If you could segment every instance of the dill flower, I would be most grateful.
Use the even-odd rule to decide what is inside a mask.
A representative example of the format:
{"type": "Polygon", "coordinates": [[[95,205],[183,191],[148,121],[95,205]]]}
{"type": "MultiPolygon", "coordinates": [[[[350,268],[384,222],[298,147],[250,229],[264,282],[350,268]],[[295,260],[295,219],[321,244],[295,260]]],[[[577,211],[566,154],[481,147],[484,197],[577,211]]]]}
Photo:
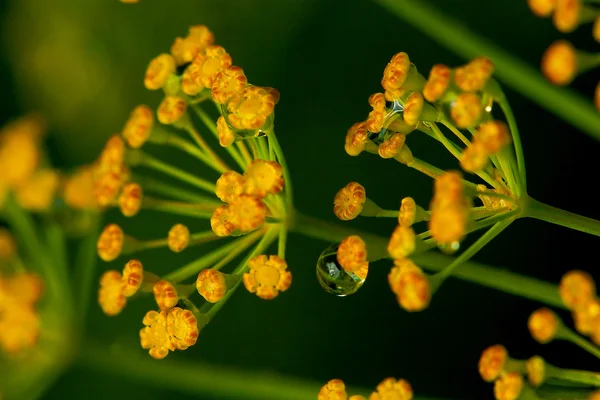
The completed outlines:
{"type": "Polygon", "coordinates": [[[237,66],[232,66],[216,74],[211,90],[212,99],[217,103],[222,104],[226,104],[237,94],[241,92],[247,86],[248,82],[242,68],[237,66]]]}
{"type": "Polygon", "coordinates": [[[0,260],[7,260],[13,257],[16,253],[16,243],[14,238],[12,234],[6,229],[0,226],[0,260]]]}
{"type": "Polygon", "coordinates": [[[318,394],[318,400],[347,400],[347,394],[345,388],[344,382],[339,379],[332,379],[325,384],[320,390],[318,394]]]}
{"type": "Polygon", "coordinates": [[[142,189],[140,185],[132,182],[128,183],[124,186],[118,199],[120,209],[123,215],[127,217],[131,217],[137,214],[141,208],[142,200],[142,189]]]}
{"type": "Polygon", "coordinates": [[[233,200],[239,196],[244,192],[246,181],[246,177],[242,175],[235,171],[227,171],[221,175],[221,177],[217,180],[216,185],[215,193],[220,200],[226,203],[228,203],[233,200]]]}
{"type": "Polygon", "coordinates": [[[39,115],[33,114],[28,116],[17,119],[3,126],[0,131],[0,167],[3,172],[0,178],[0,182],[8,187],[18,186],[25,183],[33,176],[39,165],[41,157],[40,147],[40,139],[45,129],[43,121],[39,115]]]}
{"type": "Polygon", "coordinates": [[[249,272],[243,274],[243,282],[247,290],[251,293],[256,293],[257,296],[263,299],[268,300],[275,298],[279,293],[288,289],[291,284],[292,277],[291,273],[287,270],[287,262],[276,255],[260,255],[254,257],[248,261],[249,272]]]}
{"type": "Polygon", "coordinates": [[[578,65],[576,50],[571,43],[565,40],[558,40],[551,44],[545,52],[542,58],[541,68],[543,73],[550,82],[556,85],[568,85],[573,80],[577,73],[578,65]]]}
{"type": "Polygon", "coordinates": [[[179,350],[185,350],[196,343],[199,333],[196,316],[189,310],[185,310],[178,307],[175,307],[168,311],[166,322],[167,332],[172,346],[179,350]]]}
{"type": "Polygon", "coordinates": [[[340,220],[350,220],[356,218],[362,210],[366,199],[366,193],[363,186],[356,182],[351,182],[340,190],[336,195],[334,199],[334,213],[340,220]]]}
{"type": "Polygon", "coordinates": [[[541,308],[530,315],[528,322],[528,328],[533,338],[537,341],[543,344],[549,342],[555,338],[560,323],[554,312],[547,308],[541,308]]]}
{"type": "Polygon", "coordinates": [[[494,70],[494,65],[487,57],[477,57],[464,66],[456,68],[454,79],[455,83],[460,90],[467,92],[476,92],[484,89],[494,70]]]}
{"type": "Polygon", "coordinates": [[[156,359],[162,359],[167,356],[170,350],[174,351],[176,347],[172,343],[170,337],[167,332],[167,312],[165,311],[158,312],[154,311],[150,311],[143,317],[143,323],[145,326],[140,332],[140,338],[142,349],[148,349],[150,356],[156,359]]]}
{"type": "Polygon", "coordinates": [[[138,260],[129,260],[123,270],[122,276],[123,286],[122,292],[124,296],[129,297],[133,296],[138,291],[141,286],[143,282],[144,272],[142,263],[138,260]]]}
{"type": "Polygon", "coordinates": [[[196,288],[200,295],[207,301],[211,303],[215,303],[219,301],[224,297],[227,290],[227,285],[225,275],[219,271],[212,269],[205,269],[200,272],[196,281],[196,288]]]}
{"type": "Polygon", "coordinates": [[[274,161],[268,161],[260,159],[253,159],[244,173],[246,187],[246,191],[248,194],[260,197],[264,197],[268,194],[274,194],[278,193],[282,190],[284,185],[283,170],[280,164],[274,161]]]}
{"type": "Polygon", "coordinates": [[[195,25],[189,28],[188,36],[184,38],[177,37],[171,47],[171,53],[175,60],[177,65],[182,65],[190,62],[210,45],[214,43],[214,34],[204,25],[195,25]]]}
{"type": "Polygon", "coordinates": [[[16,308],[4,310],[0,318],[0,349],[4,350],[7,354],[15,355],[27,349],[31,348],[37,343],[40,333],[40,326],[41,326],[39,314],[35,310],[25,307],[16,307],[16,308]]]}
{"type": "Polygon", "coordinates": [[[245,87],[243,91],[230,100],[227,106],[228,115],[227,118],[232,127],[239,129],[259,129],[264,125],[273,112],[279,96],[278,94],[261,87],[249,85],[245,87]]]}
{"type": "Polygon", "coordinates": [[[557,0],[528,0],[528,4],[530,8],[535,15],[539,17],[547,17],[551,15],[554,10],[556,6],[557,0]]]}
{"type": "Polygon", "coordinates": [[[398,221],[399,225],[403,226],[408,227],[412,226],[416,221],[417,207],[416,203],[412,197],[406,197],[401,200],[401,205],[398,217],[398,221]]]}
{"type": "Polygon", "coordinates": [[[210,219],[211,227],[214,233],[218,236],[228,236],[232,234],[237,228],[233,221],[233,216],[229,209],[229,205],[224,205],[215,209],[210,219]]]}
{"type": "Polygon", "coordinates": [[[162,88],[165,84],[167,80],[175,71],[176,67],[174,58],[168,54],[161,54],[153,59],[150,63],[145,73],[144,82],[145,87],[150,90],[156,90],[162,88]]]}
{"type": "Polygon", "coordinates": [[[163,100],[159,107],[157,111],[157,117],[160,123],[168,125],[176,122],[180,120],[185,113],[187,107],[185,100],[177,96],[166,96],[163,100]]]}
{"type": "Polygon", "coordinates": [[[453,120],[458,128],[469,128],[474,126],[480,119],[483,113],[483,109],[479,95],[472,93],[461,93],[456,98],[454,102],[452,103],[450,113],[453,120]]]}
{"type": "Polygon", "coordinates": [[[204,51],[196,55],[191,62],[199,67],[199,73],[197,77],[204,87],[211,88],[218,73],[227,69],[232,66],[232,60],[230,56],[222,46],[210,45],[204,51]]]}
{"type": "Polygon", "coordinates": [[[97,242],[97,251],[100,258],[105,261],[111,261],[115,259],[120,255],[123,248],[124,238],[124,234],[121,228],[115,224],[108,224],[101,233],[97,242]]]}
{"type": "Polygon", "coordinates": [[[427,277],[420,268],[409,259],[405,258],[394,261],[394,266],[388,275],[388,281],[392,290],[396,295],[398,301],[402,308],[411,312],[424,310],[428,306],[431,298],[431,290],[429,281],[427,277]]]}
{"type": "Polygon", "coordinates": [[[555,9],[553,15],[553,23],[557,30],[563,33],[567,33],[571,32],[577,28],[579,21],[582,5],[580,0],[556,0],[555,9]]]}
{"type": "Polygon", "coordinates": [[[149,106],[143,105],[138,105],[131,113],[122,131],[122,136],[130,147],[135,148],[139,148],[147,141],[150,136],[154,122],[153,113],[149,106]]]}
{"type": "Polygon", "coordinates": [[[576,330],[582,334],[588,335],[592,334],[597,323],[600,319],[600,301],[594,298],[578,306],[574,309],[572,314],[576,330]]]}
{"type": "Polygon", "coordinates": [[[354,272],[361,268],[366,263],[368,263],[367,258],[367,250],[365,242],[358,236],[354,235],[348,237],[341,241],[338,248],[337,255],[337,259],[342,268],[348,272],[354,272]]]}
{"type": "Polygon", "coordinates": [[[522,376],[516,372],[512,372],[501,375],[495,382],[494,387],[494,395],[496,400],[517,400],[521,394],[524,384],[522,376]]]}
{"type": "Polygon", "coordinates": [[[235,140],[235,136],[233,132],[229,127],[223,116],[220,116],[217,121],[217,127],[219,143],[222,147],[227,147],[233,144],[235,140]]]}
{"type": "Polygon", "coordinates": [[[109,270],[102,275],[100,279],[100,288],[98,294],[98,302],[104,313],[109,316],[114,316],[120,313],[126,304],[125,287],[122,274],[119,271],[109,270]]]}
{"type": "Polygon", "coordinates": [[[396,133],[387,139],[381,144],[379,145],[378,150],[378,154],[383,158],[391,158],[395,157],[402,148],[405,142],[406,137],[404,134],[396,133]]]}
{"type": "Polygon", "coordinates": [[[73,174],[66,177],[64,179],[62,190],[62,197],[67,205],[75,209],[96,209],[98,205],[94,193],[94,166],[84,166],[77,169],[73,174]]]}
{"type": "Polygon", "coordinates": [[[267,212],[267,208],[264,203],[260,198],[250,195],[243,194],[234,198],[229,205],[229,210],[232,224],[243,232],[249,232],[259,228],[264,224],[267,212]]]}
{"type": "Polygon", "coordinates": [[[487,348],[483,351],[479,360],[478,367],[479,372],[483,380],[487,382],[491,382],[497,380],[500,375],[503,372],[508,359],[508,352],[504,346],[497,344],[487,348]]]}
{"type": "Polygon", "coordinates": [[[407,53],[401,52],[393,56],[392,58],[385,68],[381,84],[385,91],[385,96],[386,100],[391,101],[399,97],[403,94],[403,86],[406,79],[411,65],[410,60],[407,53]]]}
{"type": "Polygon", "coordinates": [[[176,288],[170,281],[160,280],[154,284],[153,289],[154,297],[159,308],[163,311],[168,310],[176,306],[179,300],[176,288]]]}
{"type": "Polygon", "coordinates": [[[368,141],[368,136],[367,127],[365,122],[360,122],[353,125],[348,131],[346,136],[345,145],[345,150],[349,155],[354,156],[358,155],[365,150],[365,147],[368,141]]]}
{"type": "Polygon", "coordinates": [[[410,227],[398,225],[392,234],[387,248],[389,255],[394,259],[399,260],[408,256],[413,253],[416,247],[416,236],[414,230],[410,227]]]}
{"type": "Polygon", "coordinates": [[[404,121],[407,125],[414,125],[418,122],[422,112],[424,105],[424,98],[420,92],[412,92],[409,96],[404,106],[404,111],[403,115],[404,121]]]}
{"type": "Polygon", "coordinates": [[[545,362],[543,358],[539,356],[534,356],[529,359],[525,362],[528,380],[531,385],[536,388],[540,386],[544,383],[546,374],[545,369],[545,362]]]}
{"type": "Polygon", "coordinates": [[[411,386],[405,379],[395,379],[390,377],[382,381],[377,387],[375,392],[370,395],[369,400],[412,400],[413,396],[413,391],[411,386]]]}
{"type": "Polygon", "coordinates": [[[183,251],[189,245],[190,235],[189,229],[184,225],[179,223],[172,226],[168,234],[168,246],[170,250],[177,253],[183,251]]]}
{"type": "Polygon", "coordinates": [[[559,286],[559,294],[566,307],[572,310],[586,303],[595,297],[596,293],[596,288],[594,282],[589,274],[585,272],[577,270],[573,270],[566,273],[561,279],[559,286]]]}
{"type": "Polygon", "coordinates": [[[422,91],[424,99],[430,102],[435,102],[441,98],[447,90],[450,84],[451,70],[448,66],[441,64],[436,64],[431,68],[429,77],[422,91]]]}

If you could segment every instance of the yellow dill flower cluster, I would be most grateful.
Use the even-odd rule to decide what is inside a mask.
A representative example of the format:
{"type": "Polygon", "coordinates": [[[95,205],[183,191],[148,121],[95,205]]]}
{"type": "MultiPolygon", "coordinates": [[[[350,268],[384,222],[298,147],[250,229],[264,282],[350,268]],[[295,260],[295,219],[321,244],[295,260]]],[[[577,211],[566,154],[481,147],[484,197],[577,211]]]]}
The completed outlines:
{"type": "Polygon", "coordinates": [[[240,67],[232,65],[232,58],[223,47],[214,44],[214,36],[206,26],[198,25],[190,28],[187,37],[175,39],[169,53],[160,54],[150,62],[144,77],[144,84],[148,90],[161,90],[166,94],[155,112],[144,104],[134,108],[119,135],[112,136],[91,168],[91,185],[95,203],[102,208],[117,207],[125,217],[150,218],[149,212],[162,212],[196,220],[206,228],[198,232],[190,231],[189,225],[177,220],[161,239],[140,239],[127,234],[115,223],[107,224],[97,239],[97,253],[103,261],[112,262],[123,256],[128,257],[119,268],[105,271],[99,281],[98,302],[104,313],[110,316],[119,315],[129,300],[148,294],[155,296],[156,308],[145,315],[140,335],[141,345],[155,358],[164,358],[170,351],[186,349],[195,344],[199,332],[212,318],[237,287],[243,283],[247,290],[263,299],[271,299],[289,288],[292,277],[285,260],[285,246],[290,215],[293,211],[285,162],[274,132],[274,107],[280,98],[276,89],[251,85],[240,67]],[[159,270],[161,266],[152,265],[152,259],[144,259],[144,250],[164,247],[177,254],[208,242],[217,244],[202,251],[200,258],[160,276],[147,269],[159,270]],[[210,168],[202,176],[179,168],[150,154],[150,150],[157,146],[172,147],[199,164],[210,168]],[[278,254],[267,254],[268,247],[278,239],[278,254]],[[238,264],[229,274],[220,270],[239,259],[238,264]],[[221,155],[212,147],[218,142],[228,154],[221,155]],[[197,307],[196,293],[204,304],[197,307]]]}
{"type": "Polygon", "coordinates": [[[598,346],[600,346],[600,301],[597,297],[595,283],[589,274],[583,271],[577,270],[568,271],[562,278],[559,287],[559,294],[564,305],[571,311],[576,331],[583,335],[588,336],[598,346]]]}
{"type": "MultiPolygon", "coordinates": [[[[383,380],[369,396],[368,400],[413,400],[413,391],[411,386],[405,379],[396,379],[391,377],[383,380]]],[[[318,400],[367,400],[363,395],[356,395],[348,396],[344,382],[339,379],[332,379],[325,384],[320,390],[317,396],[318,400]]]]}
{"type": "MultiPolygon", "coordinates": [[[[538,17],[544,18],[551,16],[554,27],[561,33],[566,34],[573,32],[582,25],[592,24],[592,35],[596,42],[600,42],[600,15],[598,7],[590,2],[582,0],[527,0],[530,9],[538,17]]],[[[578,50],[568,40],[560,39],[552,43],[543,54],[541,62],[541,71],[552,84],[563,86],[570,84],[576,76],[600,65],[597,54],[578,50]]],[[[594,95],[594,104],[600,112],[600,81],[596,87],[594,95]]]]}
{"type": "Polygon", "coordinates": [[[17,251],[15,240],[10,231],[5,228],[0,228],[0,351],[10,355],[15,355],[35,346],[40,334],[40,317],[37,306],[43,292],[43,283],[41,277],[34,273],[25,271],[23,263],[17,251]]]}
{"type": "Polygon", "coordinates": [[[486,233],[490,240],[514,219],[519,211],[520,199],[526,192],[524,166],[516,126],[494,118],[490,111],[497,104],[510,122],[513,118],[500,87],[492,77],[495,65],[485,57],[475,58],[465,65],[454,68],[439,64],[432,68],[427,79],[420,74],[406,53],[398,53],[392,57],[383,72],[382,85],[384,92],[371,95],[368,100],[371,109],[366,120],[355,124],[347,131],[344,150],[352,157],[365,152],[396,161],[415,169],[434,179],[434,192],[428,208],[421,207],[411,196],[401,200],[399,209],[385,209],[367,196],[365,187],[353,181],[338,192],[334,199],[334,213],[340,220],[351,220],[358,216],[395,218],[398,222],[391,234],[385,255],[380,249],[370,250],[368,240],[352,239],[352,246],[338,245],[338,262],[349,273],[360,264],[387,256],[395,261],[388,277],[389,283],[401,306],[410,311],[418,311],[427,307],[433,293],[457,265],[451,265],[437,275],[429,276],[410,258],[435,247],[451,254],[460,248],[460,243],[469,232],[492,227],[497,233],[486,233]],[[445,171],[415,156],[408,146],[411,135],[426,135],[453,155],[458,166],[476,178],[475,182],[468,180],[460,171],[445,171]],[[422,222],[427,222],[427,229],[419,234],[414,230],[422,222]]]}

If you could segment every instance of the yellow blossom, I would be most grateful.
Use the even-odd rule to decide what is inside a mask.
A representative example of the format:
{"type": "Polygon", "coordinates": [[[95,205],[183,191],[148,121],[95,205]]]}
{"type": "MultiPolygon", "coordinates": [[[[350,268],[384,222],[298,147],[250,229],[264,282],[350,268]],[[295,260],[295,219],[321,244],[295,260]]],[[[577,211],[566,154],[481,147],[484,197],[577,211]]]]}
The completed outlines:
{"type": "Polygon", "coordinates": [[[164,280],[160,280],[154,284],[153,289],[153,293],[157,304],[161,310],[168,310],[172,308],[177,305],[179,298],[175,286],[171,282],[164,280]]]}
{"type": "Polygon", "coordinates": [[[424,99],[420,92],[413,92],[408,98],[404,106],[403,118],[405,123],[408,125],[414,125],[418,122],[422,112],[424,105],[424,99]]]}
{"type": "Polygon", "coordinates": [[[228,205],[224,205],[217,208],[213,213],[210,220],[212,231],[218,236],[228,236],[232,233],[237,229],[235,225],[232,221],[232,215],[228,205]]]}
{"type": "Polygon", "coordinates": [[[389,255],[393,258],[398,260],[406,257],[415,251],[416,243],[416,236],[413,228],[406,226],[398,225],[392,234],[387,249],[389,255]]]}
{"type": "Polygon", "coordinates": [[[98,294],[98,302],[104,313],[109,316],[114,316],[120,313],[126,304],[126,297],[124,293],[124,286],[122,274],[119,271],[109,270],[102,275],[100,279],[100,288],[98,294]]]}
{"type": "Polygon", "coordinates": [[[124,296],[129,297],[133,296],[139,289],[143,283],[144,271],[142,263],[138,260],[129,260],[123,270],[122,276],[123,286],[123,292],[124,296]]]}
{"type": "Polygon", "coordinates": [[[376,391],[369,396],[369,400],[412,400],[413,396],[413,391],[411,386],[405,379],[395,379],[390,377],[385,379],[377,386],[376,391]]]}
{"type": "Polygon", "coordinates": [[[235,136],[234,134],[227,124],[224,117],[220,116],[217,120],[217,131],[219,143],[222,147],[227,147],[233,144],[235,140],[235,136]]]}
{"type": "Polygon", "coordinates": [[[531,385],[536,388],[540,386],[544,383],[545,379],[545,362],[543,358],[539,356],[534,356],[529,359],[525,363],[528,380],[531,385]]]}
{"type": "Polygon", "coordinates": [[[567,85],[573,80],[577,73],[578,65],[576,50],[571,43],[565,40],[557,40],[550,45],[543,55],[541,65],[541,69],[546,78],[553,84],[562,86],[567,85]]]}
{"type": "Polygon", "coordinates": [[[291,273],[287,270],[287,263],[281,258],[275,255],[258,255],[248,261],[248,265],[249,271],[243,275],[243,282],[247,290],[251,293],[255,293],[259,297],[266,300],[275,298],[279,293],[288,289],[291,284],[292,277],[291,273]]]}
{"type": "Polygon", "coordinates": [[[529,7],[536,16],[541,17],[549,17],[554,10],[556,6],[557,0],[528,0],[529,7]]]}
{"type": "Polygon", "coordinates": [[[176,67],[174,58],[171,55],[162,53],[151,61],[145,73],[144,82],[145,87],[150,90],[156,90],[162,88],[165,84],[167,80],[175,71],[176,67]]]}
{"type": "Polygon", "coordinates": [[[211,88],[217,74],[232,66],[232,60],[230,56],[222,46],[211,45],[206,48],[204,52],[199,53],[191,62],[199,67],[199,73],[197,78],[204,87],[211,88]]]}
{"type": "Polygon", "coordinates": [[[406,135],[399,133],[394,134],[379,145],[378,150],[378,154],[383,158],[391,158],[395,157],[405,144],[406,135]]]}
{"type": "Polygon", "coordinates": [[[491,382],[496,380],[504,370],[506,364],[508,359],[508,352],[504,346],[497,344],[485,349],[482,353],[479,360],[478,367],[479,372],[483,380],[487,382],[491,382]]]}
{"type": "Polygon", "coordinates": [[[494,388],[494,395],[496,400],[517,400],[519,397],[523,388],[523,384],[524,384],[522,376],[517,372],[512,372],[505,374],[501,375],[500,378],[495,381],[494,388]]]}
{"type": "Polygon", "coordinates": [[[386,100],[391,101],[400,97],[403,93],[402,89],[411,65],[410,60],[407,54],[403,52],[401,52],[394,55],[384,70],[384,72],[381,84],[385,91],[385,96],[386,100]]]}
{"type": "Polygon", "coordinates": [[[241,93],[248,83],[247,79],[242,68],[237,66],[232,66],[223,70],[216,75],[211,90],[211,94],[212,98],[216,103],[225,104],[235,96],[236,94],[241,93]]]}
{"type": "Polygon", "coordinates": [[[531,334],[534,339],[542,344],[547,343],[554,339],[560,324],[560,322],[554,312],[547,308],[541,308],[530,315],[528,322],[528,327],[531,334]]]}
{"type": "Polygon", "coordinates": [[[229,210],[231,217],[231,221],[234,225],[236,227],[243,232],[249,232],[258,228],[264,224],[267,213],[267,207],[261,199],[252,195],[242,194],[232,200],[229,206],[229,210]]]}
{"type": "Polygon", "coordinates": [[[196,282],[196,288],[200,295],[207,301],[211,303],[216,303],[222,299],[227,291],[227,287],[225,275],[219,271],[212,269],[206,269],[199,272],[196,282]]]}
{"type": "Polygon", "coordinates": [[[475,140],[468,146],[463,150],[460,156],[460,164],[462,169],[468,172],[476,173],[484,169],[487,165],[489,161],[489,153],[484,145],[480,141],[475,140]]]}
{"type": "Polygon", "coordinates": [[[351,220],[357,217],[362,210],[366,199],[366,193],[363,186],[356,182],[351,182],[343,188],[335,195],[334,202],[334,213],[340,220],[351,220]]]}
{"type": "Polygon", "coordinates": [[[398,217],[398,221],[399,225],[403,226],[408,227],[412,226],[415,222],[416,219],[417,207],[416,203],[413,198],[407,197],[402,199],[398,217]]]}
{"type": "Polygon", "coordinates": [[[179,223],[172,226],[168,234],[168,239],[167,243],[170,250],[177,253],[183,251],[189,245],[190,235],[189,229],[184,225],[179,223]]]}
{"type": "Polygon", "coordinates": [[[428,306],[431,298],[431,291],[429,281],[427,277],[420,268],[409,259],[394,260],[394,266],[388,275],[388,281],[392,290],[396,295],[400,306],[406,310],[411,312],[424,310],[428,306]]]}
{"type": "Polygon", "coordinates": [[[220,200],[224,202],[228,203],[243,193],[246,182],[246,178],[235,171],[225,171],[219,178],[216,183],[215,193],[220,200]]]}
{"type": "Polygon", "coordinates": [[[265,89],[261,87],[248,85],[243,91],[230,100],[227,106],[228,116],[229,123],[235,128],[252,130],[261,128],[274,111],[274,107],[277,102],[278,94],[274,96],[274,92],[265,89]]]}
{"type": "Polygon", "coordinates": [[[360,122],[353,125],[348,131],[345,140],[345,150],[349,156],[356,156],[360,154],[365,148],[366,144],[368,141],[368,134],[366,124],[365,122],[360,122]]]}
{"type": "Polygon", "coordinates": [[[347,400],[347,394],[345,388],[344,382],[339,379],[332,379],[323,386],[320,390],[318,394],[318,400],[347,400]]]}
{"type": "Polygon", "coordinates": [[[591,334],[594,330],[594,328],[600,321],[600,302],[598,299],[594,298],[578,306],[574,309],[572,314],[576,330],[580,333],[587,335],[591,334]]]}
{"type": "Polygon", "coordinates": [[[94,194],[94,170],[93,166],[84,166],[79,168],[71,175],[65,178],[62,195],[66,204],[71,207],[77,209],[95,209],[97,206],[96,198],[94,194]]]}
{"type": "Polygon", "coordinates": [[[260,159],[255,159],[250,162],[243,176],[246,178],[246,189],[248,194],[260,197],[264,197],[268,194],[276,194],[282,191],[284,185],[283,170],[280,164],[275,161],[268,161],[260,159]]]}
{"type": "Polygon", "coordinates": [[[185,114],[187,106],[186,105],[185,100],[177,96],[166,96],[161,103],[158,108],[157,113],[157,117],[160,123],[167,125],[172,124],[180,120],[183,115],[185,114]]]}
{"type": "Polygon", "coordinates": [[[447,65],[438,64],[433,66],[430,72],[429,77],[422,91],[424,99],[430,102],[434,102],[442,97],[449,87],[451,75],[451,70],[447,65]]]}
{"type": "Polygon", "coordinates": [[[466,233],[468,218],[468,210],[461,206],[448,206],[437,209],[432,209],[431,216],[429,222],[429,228],[432,236],[438,244],[445,245],[451,245],[462,240],[466,233]]]}
{"type": "Polygon", "coordinates": [[[458,128],[470,128],[476,125],[476,124],[480,119],[483,112],[483,109],[480,96],[474,93],[467,93],[469,92],[459,94],[451,105],[450,114],[453,120],[458,128]]]}
{"type": "Polygon", "coordinates": [[[152,109],[145,105],[138,105],[131,113],[122,131],[122,135],[130,147],[135,148],[140,148],[147,140],[150,136],[154,121],[152,109]]]}
{"type": "Polygon", "coordinates": [[[142,189],[140,185],[132,182],[125,185],[122,190],[118,200],[120,209],[123,215],[127,217],[131,217],[137,214],[141,207],[143,194],[142,189]]]}
{"type": "Polygon", "coordinates": [[[348,272],[355,272],[365,265],[366,262],[368,266],[366,243],[358,236],[354,235],[346,238],[340,242],[337,252],[337,260],[344,270],[348,272]]]}
{"type": "Polygon", "coordinates": [[[180,86],[182,91],[186,94],[190,96],[195,96],[201,92],[205,88],[202,83],[201,76],[202,70],[201,65],[194,63],[190,63],[185,69],[181,77],[180,86]]]}
{"type": "Polygon", "coordinates": [[[464,66],[456,68],[454,79],[455,83],[460,90],[467,92],[473,92],[482,90],[491,76],[494,70],[494,65],[491,60],[486,57],[477,57],[464,66]]]}
{"type": "Polygon", "coordinates": [[[185,38],[176,38],[171,48],[171,53],[175,60],[177,65],[181,65],[190,62],[210,45],[214,43],[214,34],[204,25],[196,25],[189,28],[189,35],[185,38]]]}
{"type": "Polygon", "coordinates": [[[509,129],[505,123],[497,120],[483,122],[478,128],[475,134],[475,141],[480,142],[488,154],[496,154],[511,142],[511,138],[509,129]]]}
{"type": "Polygon", "coordinates": [[[596,288],[593,280],[589,274],[583,271],[577,270],[573,270],[566,273],[561,279],[559,286],[559,294],[563,302],[568,309],[573,310],[583,305],[594,298],[596,294],[596,288]]]}
{"type": "Polygon", "coordinates": [[[175,347],[172,343],[171,338],[167,332],[167,315],[166,311],[157,312],[155,311],[150,311],[143,317],[143,323],[145,326],[140,332],[140,338],[142,349],[149,349],[149,355],[156,359],[162,359],[168,355],[169,350],[174,351],[175,347]]]}
{"type": "Polygon", "coordinates": [[[193,313],[189,310],[185,310],[178,307],[173,307],[168,313],[166,323],[167,329],[167,333],[170,339],[172,346],[179,350],[185,350],[196,343],[199,333],[197,324],[197,320],[193,313]]]}
{"type": "Polygon", "coordinates": [[[563,33],[569,33],[575,30],[579,24],[579,20],[582,7],[581,0],[556,0],[556,5],[553,16],[553,23],[557,30],[563,33]]]}
{"type": "Polygon", "coordinates": [[[4,311],[0,315],[0,349],[9,354],[17,354],[27,349],[31,348],[37,343],[40,332],[40,318],[38,313],[33,309],[26,307],[16,307],[4,311]]]}
{"type": "Polygon", "coordinates": [[[20,185],[28,181],[38,168],[41,156],[39,144],[42,133],[45,129],[43,121],[39,115],[33,114],[28,116],[20,118],[5,125],[0,131],[0,169],[2,173],[0,177],[0,186],[5,185],[9,187],[20,185]]]}
{"type": "Polygon", "coordinates": [[[115,224],[109,224],[104,228],[99,237],[97,243],[97,252],[101,259],[108,262],[113,260],[119,256],[122,250],[124,241],[124,234],[121,228],[115,224]]]}

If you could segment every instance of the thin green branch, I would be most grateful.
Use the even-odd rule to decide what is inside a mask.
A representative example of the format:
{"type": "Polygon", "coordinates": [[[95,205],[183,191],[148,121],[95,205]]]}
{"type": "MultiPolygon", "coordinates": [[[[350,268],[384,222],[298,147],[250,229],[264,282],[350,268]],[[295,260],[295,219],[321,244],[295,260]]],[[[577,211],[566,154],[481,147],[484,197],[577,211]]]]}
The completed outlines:
{"type": "Polygon", "coordinates": [[[386,9],[431,37],[439,43],[467,59],[483,55],[492,59],[496,67],[495,75],[509,87],[523,94],[533,101],[594,138],[600,141],[600,115],[594,108],[591,100],[584,98],[570,90],[553,86],[543,78],[538,71],[487,40],[465,28],[464,24],[444,15],[422,0],[374,0],[386,9]]]}
{"type": "Polygon", "coordinates": [[[545,204],[531,198],[529,198],[525,201],[524,216],[541,220],[596,236],[600,236],[600,222],[591,218],[585,217],[545,204]]]}

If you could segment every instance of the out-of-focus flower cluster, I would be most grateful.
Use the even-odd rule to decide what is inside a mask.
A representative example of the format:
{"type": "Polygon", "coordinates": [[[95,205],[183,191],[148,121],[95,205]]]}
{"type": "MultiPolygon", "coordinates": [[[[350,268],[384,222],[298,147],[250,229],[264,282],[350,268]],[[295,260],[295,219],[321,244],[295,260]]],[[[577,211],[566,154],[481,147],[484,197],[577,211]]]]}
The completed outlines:
{"type": "MultiPolygon", "coordinates": [[[[391,377],[383,380],[369,396],[368,400],[411,400],[413,399],[413,391],[411,386],[405,379],[396,379],[391,377]]],[[[361,395],[356,395],[348,396],[344,382],[339,379],[332,379],[322,387],[317,396],[318,400],[367,400],[365,397],[361,395]]]]}

